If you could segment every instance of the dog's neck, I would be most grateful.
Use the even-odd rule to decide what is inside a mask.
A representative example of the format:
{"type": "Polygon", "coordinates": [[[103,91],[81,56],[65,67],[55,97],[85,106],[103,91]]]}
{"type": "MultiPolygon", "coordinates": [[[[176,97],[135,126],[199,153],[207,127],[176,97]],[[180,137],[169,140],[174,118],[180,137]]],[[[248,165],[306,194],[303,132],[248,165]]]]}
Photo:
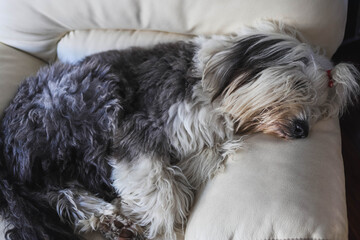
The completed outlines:
{"type": "Polygon", "coordinates": [[[194,87],[192,98],[192,101],[185,100],[176,104],[169,109],[169,130],[171,146],[183,157],[190,155],[205,148],[215,148],[225,140],[232,139],[234,134],[233,123],[230,116],[224,114],[220,111],[219,104],[211,101],[210,97],[203,93],[201,82],[194,87]]]}

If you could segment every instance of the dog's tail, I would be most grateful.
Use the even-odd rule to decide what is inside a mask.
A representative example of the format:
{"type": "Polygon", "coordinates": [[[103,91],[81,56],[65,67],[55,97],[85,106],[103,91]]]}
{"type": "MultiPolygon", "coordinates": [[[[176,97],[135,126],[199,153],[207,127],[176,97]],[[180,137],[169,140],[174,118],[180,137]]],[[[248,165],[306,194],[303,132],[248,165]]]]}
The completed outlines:
{"type": "Polygon", "coordinates": [[[59,240],[80,239],[75,236],[72,229],[64,223],[60,221],[59,217],[46,200],[44,194],[32,190],[31,187],[18,183],[9,177],[4,162],[4,158],[2,148],[2,143],[0,137],[0,215],[0,219],[6,227],[5,238],[13,240],[38,240],[53,239],[59,240]]]}

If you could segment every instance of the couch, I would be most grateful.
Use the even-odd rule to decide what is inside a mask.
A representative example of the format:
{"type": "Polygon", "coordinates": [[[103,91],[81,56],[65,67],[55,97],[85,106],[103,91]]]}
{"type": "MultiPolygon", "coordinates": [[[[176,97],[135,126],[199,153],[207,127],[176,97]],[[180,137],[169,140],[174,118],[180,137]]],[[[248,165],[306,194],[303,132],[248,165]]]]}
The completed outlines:
{"type": "MultiPolygon", "coordinates": [[[[305,0],[301,1],[279,0],[108,0],[64,0],[60,1],[38,0],[0,0],[0,112],[3,111],[15,93],[18,85],[26,76],[33,74],[42,66],[57,61],[75,62],[90,54],[111,49],[122,49],[132,46],[148,46],[161,42],[189,39],[197,35],[228,34],[235,32],[243,25],[250,25],[260,19],[275,19],[283,21],[298,28],[311,44],[320,46],[330,58],[342,41],[345,25],[347,4],[347,0],[305,0]]],[[[247,148],[236,153],[226,163],[225,170],[208,182],[197,196],[196,202],[192,210],[186,230],[179,238],[189,240],[265,240],[269,239],[286,240],[292,239],[325,240],[340,240],[347,239],[347,220],[343,163],[341,153],[341,143],[338,119],[330,119],[319,123],[312,129],[308,138],[299,140],[289,141],[261,134],[257,134],[249,138],[247,148]]],[[[84,236],[88,239],[100,239],[99,235],[91,233],[84,236]]]]}

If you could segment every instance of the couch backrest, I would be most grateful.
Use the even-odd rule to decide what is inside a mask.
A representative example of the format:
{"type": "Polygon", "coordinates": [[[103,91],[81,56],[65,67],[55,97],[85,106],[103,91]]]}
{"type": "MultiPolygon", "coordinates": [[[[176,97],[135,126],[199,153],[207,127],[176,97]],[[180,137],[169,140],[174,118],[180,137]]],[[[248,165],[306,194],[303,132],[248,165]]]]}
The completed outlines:
{"type": "Polygon", "coordinates": [[[288,0],[167,0],[63,0],[59,1],[39,0],[0,0],[0,42],[29,53],[46,61],[53,61],[57,56],[68,61],[73,61],[87,54],[112,48],[122,48],[132,45],[147,45],[163,41],[188,38],[194,35],[227,34],[235,32],[241,25],[250,24],[259,19],[278,19],[297,27],[311,43],[318,45],[325,49],[328,56],[332,55],[342,41],[346,19],[347,0],[304,0],[300,1],[288,0]]]}

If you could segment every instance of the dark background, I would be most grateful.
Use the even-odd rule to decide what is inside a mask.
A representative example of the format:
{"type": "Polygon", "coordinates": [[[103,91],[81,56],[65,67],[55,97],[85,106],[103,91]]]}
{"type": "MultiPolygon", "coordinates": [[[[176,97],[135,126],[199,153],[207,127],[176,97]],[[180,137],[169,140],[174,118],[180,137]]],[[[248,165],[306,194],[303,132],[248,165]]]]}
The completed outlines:
{"type": "MultiPolygon", "coordinates": [[[[360,95],[359,100],[354,106],[349,107],[348,111],[341,117],[340,122],[342,133],[342,152],[344,160],[346,185],[346,190],[347,206],[349,225],[349,240],[360,240],[360,95]]],[[[355,64],[360,71],[360,0],[349,0],[348,5],[348,15],[345,35],[343,43],[333,57],[333,62],[349,62],[355,64]]]]}

